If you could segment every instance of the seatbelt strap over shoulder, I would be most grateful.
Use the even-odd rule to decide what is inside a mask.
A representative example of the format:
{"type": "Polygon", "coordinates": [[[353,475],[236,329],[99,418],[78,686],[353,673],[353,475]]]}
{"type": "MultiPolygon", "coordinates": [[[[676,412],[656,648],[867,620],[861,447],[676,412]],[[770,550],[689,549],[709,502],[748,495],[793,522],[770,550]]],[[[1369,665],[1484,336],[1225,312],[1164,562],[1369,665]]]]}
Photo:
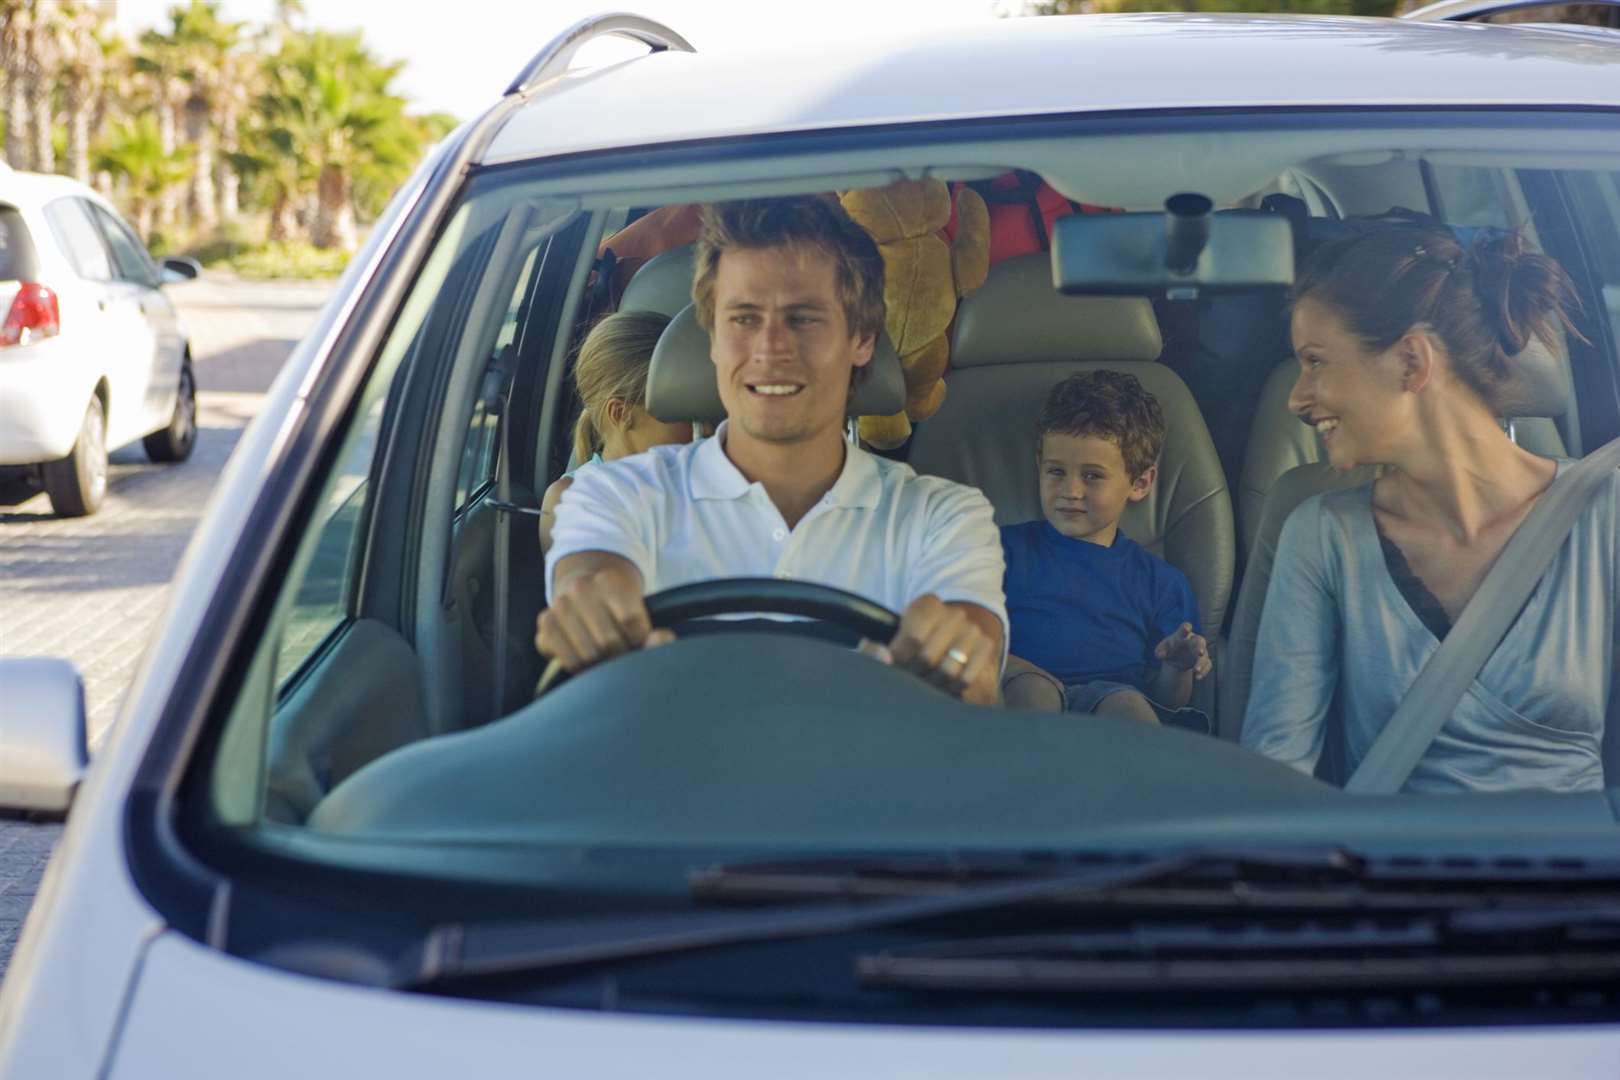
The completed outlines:
{"type": "Polygon", "coordinates": [[[1443,642],[1424,665],[1395,712],[1345,785],[1345,790],[1364,793],[1394,793],[1400,790],[1455,710],[1466,691],[1500,643],[1570,533],[1576,519],[1598,489],[1620,465],[1620,442],[1618,438],[1572,465],[1554,480],[1509,540],[1443,642]]]}

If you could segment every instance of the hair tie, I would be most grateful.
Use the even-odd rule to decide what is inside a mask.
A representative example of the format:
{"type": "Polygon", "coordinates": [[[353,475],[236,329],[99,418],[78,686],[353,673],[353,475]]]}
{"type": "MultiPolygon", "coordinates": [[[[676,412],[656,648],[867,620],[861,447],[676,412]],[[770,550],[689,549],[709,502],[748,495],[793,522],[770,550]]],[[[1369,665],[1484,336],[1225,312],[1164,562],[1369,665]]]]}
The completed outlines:
{"type": "MultiPolygon", "coordinates": [[[[1421,260],[1430,257],[1425,245],[1419,244],[1414,247],[1412,254],[1415,259],[1421,260]]],[[[1455,257],[1443,260],[1436,259],[1444,265],[1448,274],[1456,270],[1459,264],[1459,260],[1455,257]]]]}

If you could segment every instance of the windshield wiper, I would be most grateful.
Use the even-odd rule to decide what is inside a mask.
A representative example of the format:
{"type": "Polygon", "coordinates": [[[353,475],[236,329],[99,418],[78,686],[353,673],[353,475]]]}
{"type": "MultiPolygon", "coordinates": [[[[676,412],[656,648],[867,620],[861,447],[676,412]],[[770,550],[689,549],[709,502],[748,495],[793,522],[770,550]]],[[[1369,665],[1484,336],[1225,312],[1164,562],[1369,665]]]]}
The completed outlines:
{"type": "Polygon", "coordinates": [[[1561,901],[1532,906],[1495,906],[1350,920],[1269,920],[1144,923],[1089,932],[980,937],[899,948],[856,957],[856,971],[862,984],[892,989],[987,992],[1247,991],[1297,989],[1303,984],[1321,990],[1501,985],[1505,983],[1613,981],[1620,973],[1620,905],[1561,901]]]}
{"type": "MultiPolygon", "coordinates": [[[[852,901],[848,895],[823,892],[827,902],[753,910],[705,910],[629,917],[552,919],[505,923],[452,923],[434,929],[399,962],[393,985],[399,989],[423,989],[454,980],[522,973],[743,944],[845,933],[1057,900],[1077,902],[1106,891],[1146,884],[1201,868],[1222,867],[1328,873],[1351,881],[1362,873],[1362,859],[1343,848],[1200,848],[1136,862],[1053,873],[1050,862],[1026,860],[1019,874],[1016,861],[994,860],[1001,876],[926,894],[852,901]]],[[[914,874],[927,866],[989,866],[982,860],[956,858],[906,861],[914,874]]],[[[745,868],[720,868],[695,874],[700,890],[731,873],[749,873],[745,868]]],[[[895,860],[856,860],[842,864],[847,867],[895,866],[895,860]]]]}

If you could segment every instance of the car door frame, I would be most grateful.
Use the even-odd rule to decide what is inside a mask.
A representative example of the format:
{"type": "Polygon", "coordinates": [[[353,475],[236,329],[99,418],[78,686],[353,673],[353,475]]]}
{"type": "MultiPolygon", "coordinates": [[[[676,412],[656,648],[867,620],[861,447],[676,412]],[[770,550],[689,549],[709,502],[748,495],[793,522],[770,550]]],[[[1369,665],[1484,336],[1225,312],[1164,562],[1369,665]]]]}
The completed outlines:
{"type": "Polygon", "coordinates": [[[178,316],[172,302],[163,290],[160,272],[134,231],[112,210],[98,202],[87,200],[95,224],[111,256],[116,278],[128,288],[141,315],[152,335],[153,345],[144,395],[141,404],[138,436],[165,426],[172,416],[181,381],[181,374],[185,361],[185,347],[178,316]],[[125,265],[125,259],[115,237],[128,244],[130,265],[125,265]]]}

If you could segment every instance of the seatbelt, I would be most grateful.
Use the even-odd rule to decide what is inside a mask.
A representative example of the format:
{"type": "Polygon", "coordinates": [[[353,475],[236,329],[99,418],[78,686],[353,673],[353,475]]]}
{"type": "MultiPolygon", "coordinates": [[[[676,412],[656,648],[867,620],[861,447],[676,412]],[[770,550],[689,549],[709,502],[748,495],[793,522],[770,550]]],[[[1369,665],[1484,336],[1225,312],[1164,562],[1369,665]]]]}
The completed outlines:
{"type": "Polygon", "coordinates": [[[1436,652],[1430,656],[1393,715],[1345,785],[1345,790],[1362,793],[1396,793],[1402,788],[1518,615],[1568,536],[1579,513],[1620,464],[1620,439],[1616,439],[1567,468],[1547,489],[1508,542],[1436,652]]]}

